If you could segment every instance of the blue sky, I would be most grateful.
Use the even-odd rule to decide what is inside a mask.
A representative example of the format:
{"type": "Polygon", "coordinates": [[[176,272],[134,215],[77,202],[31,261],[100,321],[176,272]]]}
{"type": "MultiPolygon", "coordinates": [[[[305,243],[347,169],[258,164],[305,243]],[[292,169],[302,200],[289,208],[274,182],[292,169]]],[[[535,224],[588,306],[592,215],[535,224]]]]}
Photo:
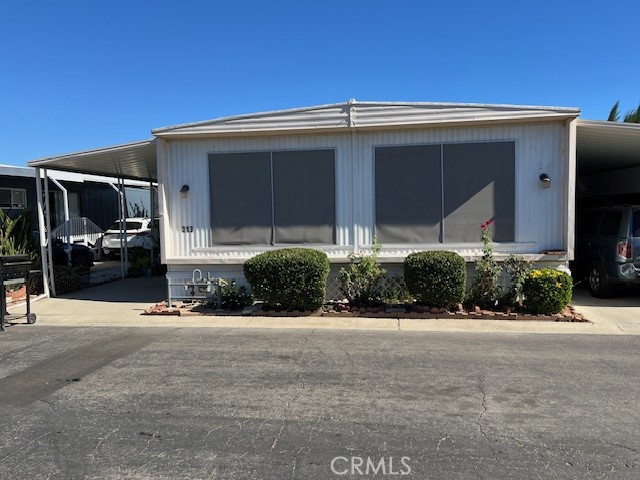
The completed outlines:
{"type": "Polygon", "coordinates": [[[392,101],[432,101],[581,106],[584,118],[605,120],[613,103],[620,99],[622,112],[637,107],[640,100],[640,51],[636,35],[640,4],[637,0],[607,1],[448,1],[444,0],[400,1],[228,1],[60,1],[0,0],[0,164],[25,165],[29,159],[149,138],[152,128],[237,114],[345,101],[349,99],[392,101]]]}

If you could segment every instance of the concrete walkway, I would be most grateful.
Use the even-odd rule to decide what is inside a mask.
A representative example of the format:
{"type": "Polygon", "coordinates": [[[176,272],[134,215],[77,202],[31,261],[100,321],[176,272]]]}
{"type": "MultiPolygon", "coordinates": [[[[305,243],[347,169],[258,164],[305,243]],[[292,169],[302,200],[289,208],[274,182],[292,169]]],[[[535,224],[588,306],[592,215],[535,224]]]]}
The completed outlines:
{"type": "Polygon", "coordinates": [[[581,313],[596,325],[603,328],[606,327],[620,330],[622,333],[640,335],[640,295],[637,290],[633,291],[623,291],[611,298],[605,299],[599,299],[592,297],[586,289],[576,289],[574,293],[574,302],[577,311],[581,313]]]}
{"type": "MultiPolygon", "coordinates": [[[[577,290],[574,299],[577,310],[593,323],[567,323],[555,322],[431,319],[388,319],[305,317],[275,318],[271,317],[159,316],[144,316],[140,314],[147,308],[166,298],[166,280],[162,277],[147,278],[126,279],[86,289],[57,298],[46,298],[34,303],[32,309],[38,318],[36,325],[53,326],[108,326],[131,327],[158,327],[162,326],[289,329],[328,329],[351,330],[511,333],[640,335],[640,296],[635,295],[607,300],[594,299],[585,291],[577,290]]],[[[18,313],[22,307],[17,305],[18,313]]]]}

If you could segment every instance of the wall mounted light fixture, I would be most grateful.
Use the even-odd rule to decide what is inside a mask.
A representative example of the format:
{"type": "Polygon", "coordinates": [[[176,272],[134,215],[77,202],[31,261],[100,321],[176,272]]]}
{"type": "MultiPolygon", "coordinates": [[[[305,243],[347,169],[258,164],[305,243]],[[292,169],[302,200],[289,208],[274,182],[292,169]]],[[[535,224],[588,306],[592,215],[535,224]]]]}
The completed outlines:
{"type": "Polygon", "coordinates": [[[541,173],[539,177],[541,183],[543,188],[550,188],[551,184],[551,180],[547,173],[541,173]]]}
{"type": "Polygon", "coordinates": [[[180,195],[181,193],[182,198],[187,198],[188,196],[189,189],[189,185],[186,185],[186,184],[182,186],[180,190],[180,195]]]}

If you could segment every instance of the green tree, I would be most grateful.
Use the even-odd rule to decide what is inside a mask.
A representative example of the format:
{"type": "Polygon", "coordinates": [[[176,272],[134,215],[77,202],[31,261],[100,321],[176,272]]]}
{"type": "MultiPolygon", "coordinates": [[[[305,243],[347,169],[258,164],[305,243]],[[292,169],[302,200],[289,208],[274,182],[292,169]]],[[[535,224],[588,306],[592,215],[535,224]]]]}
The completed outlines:
{"type": "MultiPolygon", "coordinates": [[[[640,103],[637,108],[630,110],[625,114],[623,118],[623,122],[628,123],[640,123],[640,103]]],[[[617,101],[612,108],[608,117],[608,121],[617,122],[620,120],[619,105],[619,101],[617,101]]]]}
{"type": "Polygon", "coordinates": [[[617,101],[614,105],[611,110],[608,118],[607,121],[614,122],[618,122],[620,118],[619,111],[619,101],[617,101]]]}
{"type": "Polygon", "coordinates": [[[631,110],[625,114],[624,119],[623,121],[627,123],[640,123],[640,103],[637,108],[635,110],[631,110]]]}

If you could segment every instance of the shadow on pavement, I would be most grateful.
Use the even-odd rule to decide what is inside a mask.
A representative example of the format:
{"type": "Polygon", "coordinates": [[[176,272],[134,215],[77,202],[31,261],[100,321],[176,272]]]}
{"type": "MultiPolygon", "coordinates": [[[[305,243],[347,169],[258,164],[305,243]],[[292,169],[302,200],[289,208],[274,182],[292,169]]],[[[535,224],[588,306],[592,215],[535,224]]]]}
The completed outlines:
{"type": "Polygon", "coordinates": [[[156,276],[153,277],[127,278],[96,286],[90,287],[74,292],[58,296],[59,298],[107,302],[140,303],[147,303],[151,304],[166,299],[166,289],[167,285],[165,276],[156,276]]]}

